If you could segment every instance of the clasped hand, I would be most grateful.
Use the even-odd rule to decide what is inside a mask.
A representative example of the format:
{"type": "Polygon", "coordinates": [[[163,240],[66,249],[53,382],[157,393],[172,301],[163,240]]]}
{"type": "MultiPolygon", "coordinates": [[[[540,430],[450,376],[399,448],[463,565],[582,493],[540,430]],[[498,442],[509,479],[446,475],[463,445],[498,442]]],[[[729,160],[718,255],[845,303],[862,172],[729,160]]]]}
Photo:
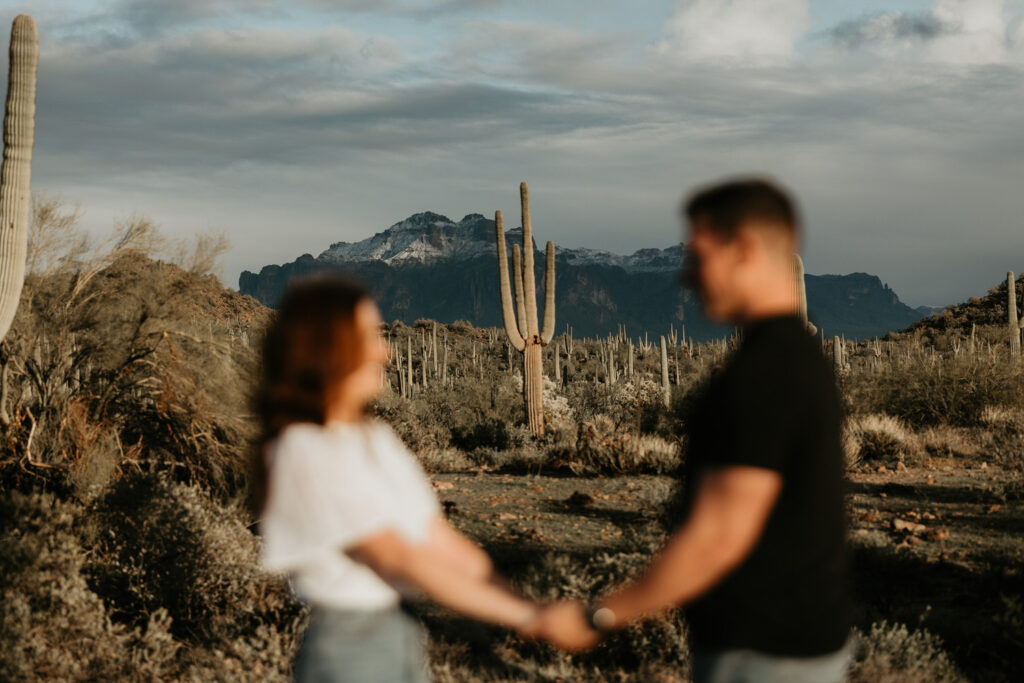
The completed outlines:
{"type": "Polygon", "coordinates": [[[517,630],[522,637],[545,640],[562,649],[572,652],[590,649],[600,641],[600,635],[592,628],[587,619],[584,605],[577,601],[560,601],[541,607],[531,620],[517,630]]]}

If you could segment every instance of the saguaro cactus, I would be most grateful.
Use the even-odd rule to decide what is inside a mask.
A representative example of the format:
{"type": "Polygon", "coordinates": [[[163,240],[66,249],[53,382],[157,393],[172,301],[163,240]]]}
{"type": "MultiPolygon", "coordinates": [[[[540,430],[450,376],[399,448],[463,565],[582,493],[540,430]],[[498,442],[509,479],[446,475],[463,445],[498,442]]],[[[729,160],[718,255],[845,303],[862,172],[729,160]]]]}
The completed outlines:
{"type": "Polygon", "coordinates": [[[6,334],[15,315],[24,281],[29,217],[31,161],[34,139],[34,124],[38,54],[38,35],[35,21],[29,15],[18,15],[13,22],[10,41],[8,88],[3,126],[3,159],[0,171],[0,340],[6,334]]]}
{"type": "Polygon", "coordinates": [[[799,305],[799,313],[805,326],[810,334],[813,335],[817,333],[817,328],[808,319],[808,313],[805,278],[805,271],[803,261],[799,254],[794,253],[794,266],[796,283],[799,305]]]}
{"type": "Polygon", "coordinates": [[[1014,276],[1014,271],[1010,269],[1007,273],[1007,326],[1010,330],[1010,354],[1016,358],[1021,354],[1021,325],[1017,320],[1017,280],[1014,276]]]}
{"type": "Polygon", "coordinates": [[[546,245],[545,285],[545,306],[542,330],[538,330],[538,317],[534,268],[534,254],[529,206],[528,185],[523,181],[520,186],[522,225],[522,260],[514,259],[516,287],[516,300],[514,306],[508,270],[503,218],[501,211],[495,212],[495,223],[501,299],[504,327],[510,343],[524,355],[523,385],[524,397],[530,429],[535,436],[542,437],[544,433],[542,348],[550,342],[554,334],[555,322],[555,254],[553,241],[548,241],[546,245]]]}
{"type": "Polygon", "coordinates": [[[660,336],[661,358],[661,375],[664,407],[669,408],[671,404],[671,389],[669,381],[669,371],[667,349],[666,340],[664,336],[660,336]]]}

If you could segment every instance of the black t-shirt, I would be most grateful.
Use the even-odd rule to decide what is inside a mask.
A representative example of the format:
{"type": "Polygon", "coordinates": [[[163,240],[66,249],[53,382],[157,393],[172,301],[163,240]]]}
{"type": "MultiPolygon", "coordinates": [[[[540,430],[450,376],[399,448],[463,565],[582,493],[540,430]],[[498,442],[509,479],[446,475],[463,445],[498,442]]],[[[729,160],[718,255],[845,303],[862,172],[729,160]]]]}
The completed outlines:
{"type": "Polygon", "coordinates": [[[848,586],[840,436],[841,406],[832,371],[815,338],[808,334],[797,315],[763,319],[746,328],[741,346],[723,369],[710,380],[688,423],[689,439],[685,478],[688,503],[692,502],[702,471],[734,465],[762,467],[780,472],[784,485],[761,536],[748,557],[713,588],[685,607],[694,646],[700,650],[749,649],[786,656],[815,656],[837,651],[846,641],[852,621],[848,586]]]}

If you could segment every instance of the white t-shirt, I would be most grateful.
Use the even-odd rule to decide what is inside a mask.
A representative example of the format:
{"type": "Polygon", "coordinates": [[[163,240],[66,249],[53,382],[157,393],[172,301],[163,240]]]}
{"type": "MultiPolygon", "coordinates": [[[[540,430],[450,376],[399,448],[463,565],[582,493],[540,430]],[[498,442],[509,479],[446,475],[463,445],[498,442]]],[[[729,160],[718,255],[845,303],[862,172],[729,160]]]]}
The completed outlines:
{"type": "Polygon", "coordinates": [[[389,528],[414,543],[426,540],[430,521],[439,514],[439,507],[428,478],[414,457],[386,423],[368,419],[362,423],[292,424],[267,445],[268,495],[260,525],[263,539],[262,559],[266,570],[290,572],[297,595],[311,603],[345,609],[372,610],[388,608],[399,601],[399,592],[368,567],[349,558],[344,549],[389,528]]]}

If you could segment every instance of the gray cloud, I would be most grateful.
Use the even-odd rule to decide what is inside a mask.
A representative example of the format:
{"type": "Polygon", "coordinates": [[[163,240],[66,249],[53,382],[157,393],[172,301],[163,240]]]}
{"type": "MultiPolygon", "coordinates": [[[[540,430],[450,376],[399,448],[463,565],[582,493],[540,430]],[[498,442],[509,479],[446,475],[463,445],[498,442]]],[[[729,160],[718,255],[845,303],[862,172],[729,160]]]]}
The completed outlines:
{"type": "Polygon", "coordinates": [[[857,48],[867,44],[907,40],[927,41],[955,31],[956,27],[943,22],[931,12],[922,13],[889,13],[865,16],[860,18],[842,22],[828,31],[828,35],[834,43],[845,48],[857,48]]]}
{"type": "Polygon", "coordinates": [[[178,233],[223,226],[236,241],[224,278],[233,285],[238,271],[317,251],[340,239],[360,239],[416,211],[431,209],[457,218],[469,212],[515,211],[518,180],[531,181],[536,224],[544,239],[622,251],[670,244],[677,237],[676,205],[685,188],[719,175],[745,171],[770,171],[795,188],[805,203],[810,225],[808,272],[875,271],[911,303],[945,303],[986,290],[1006,269],[1024,270],[1007,255],[1024,253],[1024,237],[1016,226],[1024,138],[1019,133],[1021,69],[1012,65],[960,68],[906,61],[865,64],[836,55],[774,67],[683,66],[666,56],[636,52],[637,35],[581,32],[560,25],[477,22],[460,24],[452,39],[416,53],[394,40],[344,28],[233,30],[205,28],[199,7],[192,27],[152,35],[90,32],[69,26],[62,39],[45,34],[41,67],[34,183],[82,203],[95,222],[139,208],[178,233]]]}

